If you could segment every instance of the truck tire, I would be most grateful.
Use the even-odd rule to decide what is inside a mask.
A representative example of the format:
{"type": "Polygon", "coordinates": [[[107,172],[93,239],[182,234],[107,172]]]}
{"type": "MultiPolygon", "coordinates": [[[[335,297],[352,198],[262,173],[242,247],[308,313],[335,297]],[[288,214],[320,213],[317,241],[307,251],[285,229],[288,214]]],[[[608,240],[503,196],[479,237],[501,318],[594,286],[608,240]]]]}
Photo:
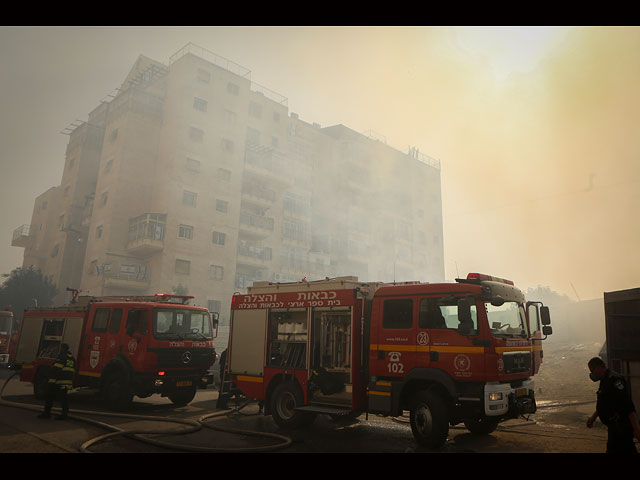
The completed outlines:
{"type": "Polygon", "coordinates": [[[271,398],[271,408],[272,416],[276,424],[285,428],[300,428],[311,424],[315,418],[315,415],[309,412],[296,411],[295,407],[303,405],[303,395],[301,390],[296,384],[286,381],[282,381],[275,389],[271,398]]]}
{"type": "Polygon", "coordinates": [[[499,422],[497,420],[488,418],[479,418],[481,419],[468,420],[464,422],[465,427],[471,432],[475,434],[489,434],[496,430],[499,422]]]}
{"type": "Polygon", "coordinates": [[[101,392],[107,408],[118,411],[123,411],[129,409],[134,395],[131,392],[128,377],[123,371],[113,370],[108,373],[103,381],[101,392]]]}
{"type": "Polygon", "coordinates": [[[410,423],[412,432],[416,441],[419,445],[433,449],[440,448],[445,442],[447,438],[449,430],[449,423],[446,405],[442,397],[433,391],[427,390],[423,390],[416,393],[413,399],[410,409],[410,423]]]}
{"type": "Polygon", "coordinates": [[[168,395],[168,397],[173,404],[177,406],[184,406],[190,403],[194,398],[196,394],[196,387],[193,388],[176,391],[168,395]]]}

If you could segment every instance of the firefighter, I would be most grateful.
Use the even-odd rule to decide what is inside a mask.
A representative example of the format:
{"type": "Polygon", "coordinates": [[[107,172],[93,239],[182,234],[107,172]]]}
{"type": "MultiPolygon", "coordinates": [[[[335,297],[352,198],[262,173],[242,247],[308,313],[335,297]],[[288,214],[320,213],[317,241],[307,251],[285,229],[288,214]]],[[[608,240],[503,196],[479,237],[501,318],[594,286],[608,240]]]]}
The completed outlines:
{"type": "Polygon", "coordinates": [[[44,411],[38,418],[50,418],[50,412],[55,398],[57,398],[61,404],[62,412],[60,416],[56,417],[57,420],[63,420],[67,418],[68,414],[68,402],[67,393],[72,387],[73,379],[76,363],[75,359],[69,350],[68,344],[64,343],[61,346],[60,353],[53,365],[52,371],[47,386],[46,397],[44,411]]]}
{"type": "Polygon", "coordinates": [[[599,357],[594,357],[588,363],[591,381],[601,381],[597,394],[596,410],[587,421],[587,427],[591,429],[598,416],[608,430],[607,453],[616,453],[620,452],[637,453],[633,438],[640,440],[640,427],[638,423],[633,402],[624,378],[608,369],[604,361],[599,357]]]}

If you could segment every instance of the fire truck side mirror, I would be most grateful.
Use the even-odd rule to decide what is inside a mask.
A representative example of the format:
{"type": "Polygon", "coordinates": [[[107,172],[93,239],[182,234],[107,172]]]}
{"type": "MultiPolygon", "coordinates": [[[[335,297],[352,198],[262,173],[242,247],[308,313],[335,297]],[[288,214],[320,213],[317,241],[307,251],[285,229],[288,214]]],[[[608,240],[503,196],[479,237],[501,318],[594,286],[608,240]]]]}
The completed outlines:
{"type": "Polygon", "coordinates": [[[463,324],[472,323],[471,308],[471,303],[469,299],[465,298],[460,298],[457,303],[458,309],[458,321],[463,324]]]}
{"type": "Polygon", "coordinates": [[[541,318],[542,325],[549,325],[551,324],[549,307],[545,306],[541,306],[540,308],[541,318]]]}
{"type": "Polygon", "coordinates": [[[552,327],[550,326],[543,326],[543,327],[542,331],[545,336],[547,336],[552,334],[552,327]]]}

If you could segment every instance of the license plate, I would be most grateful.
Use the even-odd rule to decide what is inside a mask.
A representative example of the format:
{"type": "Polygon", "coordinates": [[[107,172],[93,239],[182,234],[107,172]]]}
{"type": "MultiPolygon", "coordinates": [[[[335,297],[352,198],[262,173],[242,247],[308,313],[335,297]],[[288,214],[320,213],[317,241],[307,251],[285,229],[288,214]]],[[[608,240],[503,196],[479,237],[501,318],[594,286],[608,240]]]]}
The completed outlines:
{"type": "Polygon", "coordinates": [[[529,393],[528,392],[526,388],[519,388],[521,389],[517,389],[516,394],[519,398],[521,396],[525,396],[529,393]]]}
{"type": "Polygon", "coordinates": [[[192,385],[192,381],[188,380],[189,381],[177,381],[176,384],[177,387],[185,387],[190,386],[192,385]]]}

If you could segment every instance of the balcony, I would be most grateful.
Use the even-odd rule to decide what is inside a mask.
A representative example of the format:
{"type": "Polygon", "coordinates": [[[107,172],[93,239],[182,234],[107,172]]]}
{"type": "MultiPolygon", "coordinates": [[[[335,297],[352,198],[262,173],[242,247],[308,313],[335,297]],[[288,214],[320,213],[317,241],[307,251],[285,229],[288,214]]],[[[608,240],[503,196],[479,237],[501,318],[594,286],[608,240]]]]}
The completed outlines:
{"type": "Polygon", "coordinates": [[[30,225],[26,224],[15,229],[13,233],[11,245],[18,247],[26,247],[30,239],[30,225]]]}
{"type": "Polygon", "coordinates": [[[103,287],[106,288],[116,289],[128,291],[145,291],[149,286],[149,279],[148,275],[141,276],[136,274],[131,274],[119,272],[105,272],[103,275],[103,287]]]}
{"type": "Polygon", "coordinates": [[[266,266],[272,262],[272,248],[262,246],[241,240],[238,243],[238,261],[251,264],[255,266],[266,266]]]}
{"type": "Polygon", "coordinates": [[[246,200],[264,207],[271,207],[275,202],[277,197],[275,190],[265,187],[259,183],[249,182],[244,182],[241,189],[243,200],[246,200]]]}
{"type": "Polygon", "coordinates": [[[166,226],[166,214],[157,214],[147,213],[129,220],[129,225],[128,238],[126,246],[126,251],[131,254],[142,257],[147,257],[163,250],[164,246],[164,234],[166,226]]]}
{"type": "Polygon", "coordinates": [[[257,215],[241,211],[239,221],[241,230],[251,236],[258,238],[265,238],[274,232],[274,218],[257,215]]]}
{"type": "Polygon", "coordinates": [[[134,261],[130,263],[119,262],[113,263],[106,263],[102,265],[94,265],[97,274],[102,276],[102,287],[108,289],[115,289],[119,291],[131,291],[140,292],[148,289],[150,282],[150,270],[146,263],[138,263],[134,261]]]}
{"type": "Polygon", "coordinates": [[[281,189],[292,184],[293,179],[289,164],[287,157],[277,152],[270,147],[263,146],[247,141],[245,144],[245,170],[267,182],[275,189],[281,189]]]}

